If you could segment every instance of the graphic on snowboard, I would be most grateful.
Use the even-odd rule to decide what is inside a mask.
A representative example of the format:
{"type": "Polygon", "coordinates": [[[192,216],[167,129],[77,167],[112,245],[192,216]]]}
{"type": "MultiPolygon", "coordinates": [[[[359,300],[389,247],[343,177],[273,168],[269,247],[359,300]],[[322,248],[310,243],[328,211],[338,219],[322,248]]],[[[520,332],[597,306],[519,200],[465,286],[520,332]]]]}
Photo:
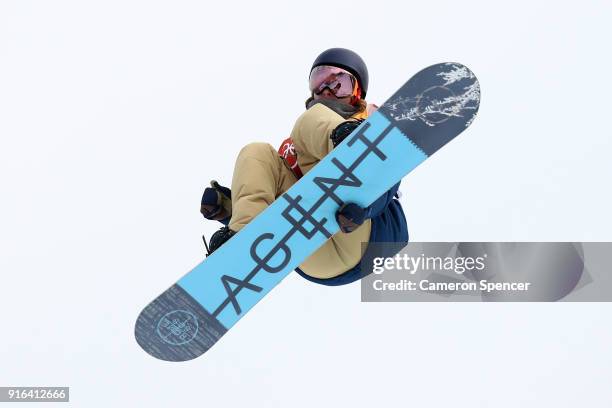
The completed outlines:
{"type": "Polygon", "coordinates": [[[169,361],[183,361],[195,358],[207,351],[249,310],[288,274],[339,230],[334,215],[337,209],[346,202],[353,202],[365,208],[416,167],[471,124],[479,108],[480,92],[478,80],[469,69],[459,63],[441,63],[426,68],[414,76],[347,138],[286,192],[210,256],[144,308],[136,321],[135,334],[138,344],[153,357],[169,361]]]}

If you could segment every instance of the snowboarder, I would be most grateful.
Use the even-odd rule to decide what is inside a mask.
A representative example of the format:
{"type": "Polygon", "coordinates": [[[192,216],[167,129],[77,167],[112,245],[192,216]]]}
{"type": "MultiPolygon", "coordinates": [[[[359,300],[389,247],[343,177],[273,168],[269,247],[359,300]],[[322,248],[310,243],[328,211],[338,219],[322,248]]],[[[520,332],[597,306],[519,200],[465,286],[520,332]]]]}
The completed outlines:
{"type": "MultiPolygon", "coordinates": [[[[313,63],[309,78],[310,97],[306,100],[306,110],[297,120],[289,138],[285,139],[278,150],[266,143],[250,143],[241,150],[236,160],[230,189],[222,186],[213,180],[202,196],[200,211],[205,218],[221,222],[224,226],[212,236],[207,246],[208,255],[216,250],[288,189],[351,133],[377,107],[366,103],[365,98],[368,88],[368,70],[362,58],[353,51],[342,48],[332,48],[321,53],[313,63]]],[[[365,276],[360,267],[361,242],[387,242],[408,243],[408,234],[406,220],[398,198],[398,183],[365,209],[354,203],[346,203],[335,213],[340,230],[295,270],[303,277],[311,281],[327,285],[340,285],[352,282],[365,276]]]]}

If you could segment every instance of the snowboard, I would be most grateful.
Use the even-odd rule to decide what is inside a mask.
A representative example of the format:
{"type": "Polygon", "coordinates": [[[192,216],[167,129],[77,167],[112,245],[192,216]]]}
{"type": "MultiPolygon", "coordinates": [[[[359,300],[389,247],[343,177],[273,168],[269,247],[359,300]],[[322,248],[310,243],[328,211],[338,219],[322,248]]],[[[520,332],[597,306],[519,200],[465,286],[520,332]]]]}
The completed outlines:
{"type": "Polygon", "coordinates": [[[285,277],[305,260],[340,229],[334,217],[337,209],[347,201],[367,207],[417,166],[472,124],[479,107],[480,89],[478,80],[468,68],[458,63],[440,63],[424,69],[410,79],[330,153],[288,190],[222,246],[145,307],[136,320],[135,336],[139,345],[154,358],[170,361],[186,361],[197,357],[206,352],[260,300],[285,277]]]}

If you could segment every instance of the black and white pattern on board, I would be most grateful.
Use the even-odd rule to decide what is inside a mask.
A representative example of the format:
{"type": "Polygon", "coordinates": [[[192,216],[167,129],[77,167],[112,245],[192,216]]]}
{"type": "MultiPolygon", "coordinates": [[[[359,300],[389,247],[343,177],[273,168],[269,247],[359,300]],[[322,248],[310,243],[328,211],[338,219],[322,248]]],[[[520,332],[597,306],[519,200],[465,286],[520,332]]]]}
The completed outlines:
{"type": "Polygon", "coordinates": [[[387,113],[396,121],[414,121],[419,120],[429,126],[434,126],[444,122],[453,117],[464,117],[467,111],[472,111],[468,114],[472,116],[465,126],[469,126],[474,118],[473,111],[477,110],[480,102],[480,88],[479,83],[474,74],[469,69],[462,65],[453,63],[446,63],[444,71],[437,73],[436,80],[440,83],[430,84],[424,84],[424,90],[416,96],[408,97],[398,95],[384,104],[387,113]]]}

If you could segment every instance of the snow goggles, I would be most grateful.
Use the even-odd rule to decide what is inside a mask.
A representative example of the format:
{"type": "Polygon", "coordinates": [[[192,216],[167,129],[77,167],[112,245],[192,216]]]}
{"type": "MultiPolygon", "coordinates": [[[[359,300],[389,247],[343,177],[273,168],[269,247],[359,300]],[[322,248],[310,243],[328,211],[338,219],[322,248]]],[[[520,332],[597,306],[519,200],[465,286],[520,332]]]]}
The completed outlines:
{"type": "Polygon", "coordinates": [[[342,98],[350,96],[359,96],[358,85],[355,77],[349,72],[340,68],[332,66],[322,65],[314,68],[311,72],[309,80],[309,85],[310,91],[317,95],[323,92],[326,88],[338,98],[342,98]]]}

